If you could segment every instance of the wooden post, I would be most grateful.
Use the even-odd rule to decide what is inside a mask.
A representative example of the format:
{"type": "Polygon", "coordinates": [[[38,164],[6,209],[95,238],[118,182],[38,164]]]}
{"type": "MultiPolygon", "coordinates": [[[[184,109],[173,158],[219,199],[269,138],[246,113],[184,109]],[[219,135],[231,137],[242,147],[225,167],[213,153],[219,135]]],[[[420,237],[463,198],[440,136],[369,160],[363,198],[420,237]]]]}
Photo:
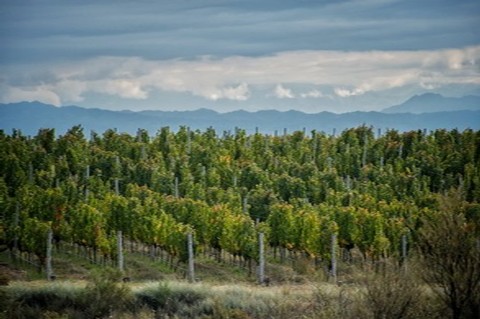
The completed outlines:
{"type": "Polygon", "coordinates": [[[336,234],[332,234],[331,239],[331,277],[334,284],[338,283],[337,282],[337,269],[336,252],[337,240],[337,236],[336,234]]]}
{"type": "Polygon", "coordinates": [[[365,134],[364,138],[364,142],[362,158],[362,166],[363,168],[366,164],[367,154],[367,150],[368,138],[366,134],[365,134]]]}
{"type": "Polygon", "coordinates": [[[190,127],[187,127],[187,147],[186,151],[189,156],[191,152],[191,142],[190,131],[190,127]]]}
{"type": "Polygon", "coordinates": [[[242,212],[245,214],[249,213],[248,212],[247,205],[248,207],[248,199],[247,195],[245,195],[242,202],[242,212]]]}
{"type": "Polygon", "coordinates": [[[116,178],[114,180],[115,194],[118,195],[119,195],[119,180],[120,179],[116,178]]]}
{"type": "Polygon", "coordinates": [[[141,137],[142,133],[141,135],[142,132],[140,128],[137,129],[136,138],[137,142],[140,142],[141,141],[141,137]]]}
{"type": "Polygon", "coordinates": [[[52,247],[53,233],[51,229],[50,228],[47,235],[46,256],[46,269],[47,281],[49,281],[53,279],[52,260],[52,247]]]}
{"type": "Polygon", "coordinates": [[[407,235],[405,234],[403,235],[402,236],[401,248],[402,252],[402,264],[405,271],[407,270],[407,235]]]}
{"type": "Polygon", "coordinates": [[[195,282],[194,267],[194,262],[193,243],[193,238],[192,233],[189,232],[187,235],[188,247],[188,281],[192,283],[195,282]]]}
{"type": "Polygon", "coordinates": [[[90,165],[87,165],[85,175],[85,199],[88,200],[89,192],[88,186],[88,182],[90,175],[90,165]]]}
{"type": "Polygon", "coordinates": [[[179,198],[179,181],[178,177],[175,177],[174,192],[176,198],[179,198]]]}
{"type": "Polygon", "coordinates": [[[19,222],[20,206],[19,202],[17,200],[15,208],[14,223],[14,231],[13,246],[12,253],[11,255],[13,260],[16,261],[16,255],[18,251],[18,230],[17,230],[19,222]]]}
{"type": "Polygon", "coordinates": [[[33,166],[31,162],[30,161],[28,168],[28,179],[29,183],[33,183],[34,182],[33,177],[33,166]]]}
{"type": "Polygon", "coordinates": [[[259,232],[259,263],[258,276],[258,280],[259,284],[263,284],[265,280],[265,267],[264,248],[264,235],[262,231],[260,234],[259,232]]]}
{"type": "Polygon", "coordinates": [[[351,189],[351,179],[349,175],[347,175],[345,181],[345,185],[348,191],[352,190],[351,189]]]}
{"type": "Polygon", "coordinates": [[[118,267],[121,272],[125,271],[124,270],[124,265],[123,246],[123,235],[121,230],[120,230],[118,231],[117,232],[117,249],[118,267]]]}
{"type": "Polygon", "coordinates": [[[18,250],[18,235],[17,228],[19,223],[20,205],[18,201],[17,200],[15,208],[14,225],[14,231],[15,229],[14,237],[13,248],[14,250],[18,250]]]}
{"type": "Polygon", "coordinates": [[[50,166],[50,170],[52,181],[56,176],[56,168],[55,164],[53,164],[50,166]]]}
{"type": "Polygon", "coordinates": [[[326,162],[327,160],[327,164],[328,170],[330,172],[332,168],[333,159],[331,157],[327,157],[326,162]]]}

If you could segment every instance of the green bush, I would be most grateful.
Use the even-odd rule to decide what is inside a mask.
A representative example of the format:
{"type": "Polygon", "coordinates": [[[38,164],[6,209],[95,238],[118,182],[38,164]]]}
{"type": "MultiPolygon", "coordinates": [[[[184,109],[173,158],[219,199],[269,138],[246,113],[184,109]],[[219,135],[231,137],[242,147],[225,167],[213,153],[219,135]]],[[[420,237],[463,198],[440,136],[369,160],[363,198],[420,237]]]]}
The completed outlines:
{"type": "Polygon", "coordinates": [[[76,287],[56,284],[51,284],[40,288],[24,287],[9,288],[9,290],[5,292],[5,296],[0,296],[2,300],[1,305],[5,309],[3,310],[7,318],[42,318],[44,313],[57,314],[69,312],[74,313],[80,311],[84,307],[80,300],[82,290],[76,287]]]}
{"type": "Polygon", "coordinates": [[[87,286],[84,291],[81,301],[84,306],[84,313],[87,318],[101,318],[111,315],[114,311],[135,310],[135,306],[134,297],[127,285],[121,282],[122,275],[120,271],[113,269],[108,269],[102,271],[96,272],[92,274],[91,282],[87,286]]]}
{"type": "Polygon", "coordinates": [[[0,286],[6,286],[8,285],[10,281],[10,277],[5,273],[1,272],[3,273],[0,273],[0,286]]]}
{"type": "Polygon", "coordinates": [[[192,307],[194,307],[207,297],[206,294],[194,289],[196,287],[190,286],[178,285],[172,286],[167,283],[160,283],[158,286],[144,289],[136,293],[136,297],[140,304],[148,307],[158,312],[171,315],[181,313],[189,313],[192,307]]]}

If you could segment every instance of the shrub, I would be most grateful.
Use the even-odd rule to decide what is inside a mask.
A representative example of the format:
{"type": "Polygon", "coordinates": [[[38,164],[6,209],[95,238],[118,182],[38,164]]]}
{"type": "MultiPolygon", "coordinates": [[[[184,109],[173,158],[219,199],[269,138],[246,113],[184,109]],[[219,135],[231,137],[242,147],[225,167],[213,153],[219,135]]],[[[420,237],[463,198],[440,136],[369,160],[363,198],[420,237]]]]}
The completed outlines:
{"type": "Polygon", "coordinates": [[[5,273],[1,272],[0,275],[0,286],[7,286],[9,284],[10,280],[10,278],[7,273],[5,273]]]}
{"type": "Polygon", "coordinates": [[[40,318],[42,313],[50,313],[50,318],[54,314],[64,313],[68,311],[75,312],[75,309],[81,309],[83,305],[80,302],[81,290],[76,287],[54,284],[35,288],[29,287],[19,287],[11,288],[5,292],[6,296],[2,303],[5,308],[5,313],[7,318],[40,318]]]}
{"type": "Polygon", "coordinates": [[[112,314],[115,311],[130,310],[134,310],[135,307],[133,295],[127,285],[121,282],[122,275],[121,272],[115,269],[109,269],[94,273],[93,272],[92,282],[87,285],[83,295],[82,302],[85,308],[84,312],[87,318],[94,318],[105,317],[112,314]]]}
{"type": "Polygon", "coordinates": [[[153,287],[144,289],[136,293],[136,297],[140,304],[149,307],[150,309],[170,315],[179,314],[186,314],[190,313],[192,308],[193,308],[207,297],[205,293],[196,288],[195,286],[178,284],[173,286],[167,283],[161,283],[155,287],[153,287]]]}
{"type": "Polygon", "coordinates": [[[449,309],[451,318],[457,319],[466,318],[477,318],[480,314],[480,251],[479,247],[480,227],[477,221],[467,218],[468,204],[462,201],[460,192],[452,192],[447,196],[440,198],[440,210],[429,219],[424,218],[422,228],[419,234],[419,244],[421,259],[424,268],[423,279],[431,286],[433,291],[439,292],[440,297],[449,309]]]}
{"type": "Polygon", "coordinates": [[[364,302],[369,313],[367,317],[377,319],[389,318],[393,319],[414,318],[422,318],[422,312],[420,308],[423,298],[423,293],[419,281],[398,266],[386,264],[384,269],[378,273],[366,276],[364,281],[365,287],[364,294],[364,302]]]}

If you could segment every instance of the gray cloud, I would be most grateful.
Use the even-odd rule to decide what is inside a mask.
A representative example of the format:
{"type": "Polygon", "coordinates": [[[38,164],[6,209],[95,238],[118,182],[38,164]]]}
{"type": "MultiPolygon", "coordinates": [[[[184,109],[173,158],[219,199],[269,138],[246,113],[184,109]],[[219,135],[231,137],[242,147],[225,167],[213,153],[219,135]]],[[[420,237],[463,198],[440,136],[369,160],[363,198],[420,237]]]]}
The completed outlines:
{"type": "Polygon", "coordinates": [[[469,85],[480,86],[480,71],[478,67],[480,59],[480,46],[457,49],[413,51],[297,51],[281,52],[271,56],[251,57],[237,56],[221,58],[204,57],[193,60],[172,59],[168,60],[148,60],[138,57],[102,57],[67,63],[24,68],[24,76],[17,68],[12,81],[6,76],[3,85],[8,87],[1,99],[8,102],[36,99],[58,105],[73,102],[81,102],[88,93],[96,93],[134,100],[147,100],[154,91],[185,93],[202,98],[206,101],[229,100],[246,101],[253,97],[252,88],[270,88],[269,96],[281,99],[287,99],[335,96],[339,98],[347,98],[409,86],[430,90],[452,85],[469,85]],[[296,89],[291,85],[310,86],[309,91],[296,89]],[[329,88],[331,95],[320,94],[320,87],[329,88]]]}
{"type": "Polygon", "coordinates": [[[430,49],[460,47],[478,44],[478,37],[480,6],[476,1],[303,1],[251,1],[160,1],[147,1],[139,2],[121,1],[105,2],[91,1],[79,2],[52,1],[21,2],[8,0],[3,3],[0,14],[4,49],[0,55],[2,63],[16,62],[83,59],[100,55],[139,56],[149,59],[188,58],[205,55],[221,56],[238,55],[255,56],[293,50],[369,50],[430,49]]]}
{"type": "Polygon", "coordinates": [[[222,110],[233,108],[260,108],[262,104],[283,107],[294,105],[312,111],[320,103],[326,107],[357,107],[361,104],[377,105],[372,96],[383,103],[382,92],[400,98],[419,90],[444,90],[448,87],[455,87],[455,92],[479,90],[479,55],[480,3],[475,0],[435,0],[295,1],[257,0],[237,1],[206,0],[192,1],[66,1],[54,0],[24,1],[5,0],[0,5],[0,99],[4,101],[29,100],[36,99],[54,104],[98,102],[122,105],[126,103],[151,107],[161,102],[176,107],[209,106],[222,110]]]}

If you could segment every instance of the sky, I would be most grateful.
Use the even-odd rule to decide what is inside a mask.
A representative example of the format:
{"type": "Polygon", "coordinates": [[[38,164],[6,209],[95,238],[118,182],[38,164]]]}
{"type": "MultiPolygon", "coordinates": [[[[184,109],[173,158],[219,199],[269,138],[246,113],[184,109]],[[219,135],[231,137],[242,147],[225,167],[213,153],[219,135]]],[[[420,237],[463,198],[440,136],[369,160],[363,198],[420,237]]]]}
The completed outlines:
{"type": "Polygon", "coordinates": [[[429,92],[447,96],[480,95],[480,1],[476,0],[295,0],[229,0],[178,0],[174,1],[124,0],[107,1],[75,0],[1,0],[0,5],[0,103],[38,101],[59,106],[72,105],[118,110],[189,110],[208,108],[220,112],[228,112],[240,109],[255,111],[264,109],[295,110],[311,113],[326,111],[340,113],[358,111],[375,111],[401,103],[414,95],[429,92]]]}

